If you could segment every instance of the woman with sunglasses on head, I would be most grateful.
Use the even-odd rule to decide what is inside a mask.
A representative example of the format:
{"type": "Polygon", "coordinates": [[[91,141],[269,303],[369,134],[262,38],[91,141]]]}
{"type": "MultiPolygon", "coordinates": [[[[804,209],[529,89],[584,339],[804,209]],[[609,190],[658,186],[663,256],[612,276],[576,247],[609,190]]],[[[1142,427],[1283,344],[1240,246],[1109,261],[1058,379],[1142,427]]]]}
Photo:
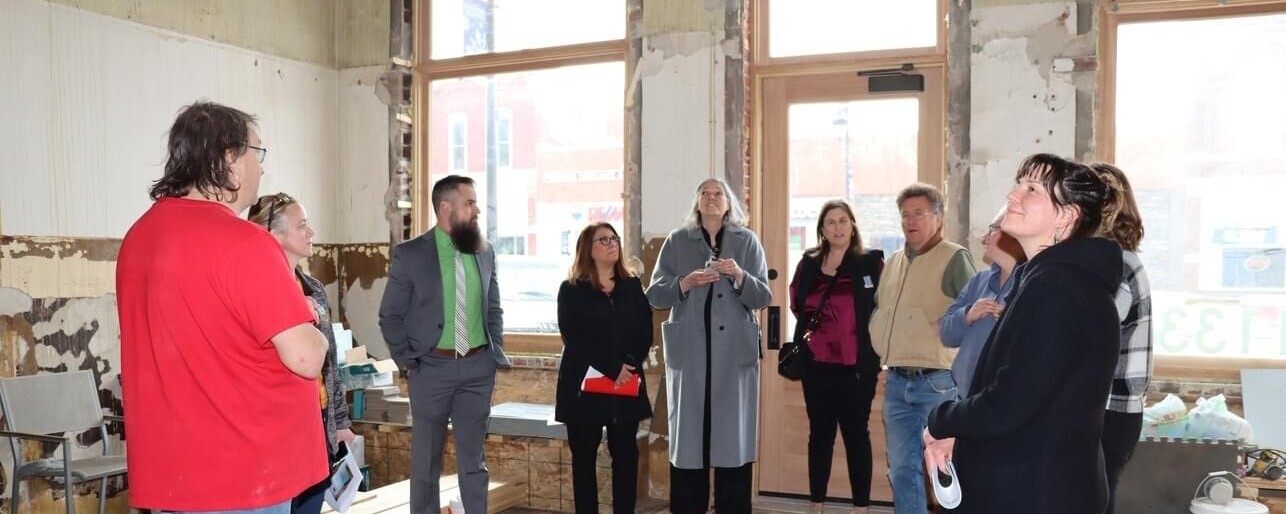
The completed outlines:
{"type": "Polygon", "coordinates": [[[1026,257],[1019,243],[1000,229],[1004,214],[1003,209],[989,226],[982,240],[984,249],[983,261],[991,266],[971,278],[954,302],[949,307],[940,322],[940,336],[944,346],[958,348],[958,352],[952,364],[952,371],[961,399],[969,396],[975,366],[990,334],[1002,314],[1006,299],[1013,287],[1013,272],[1016,266],[1026,261],[1026,257]]]}
{"type": "Polygon", "coordinates": [[[1115,298],[1122,279],[1121,247],[1116,243],[1096,236],[1110,191],[1089,167],[1049,154],[1035,154],[1020,164],[1000,228],[1019,242],[1028,258],[1011,279],[1016,282],[997,324],[986,343],[973,375],[969,397],[942,403],[931,412],[924,435],[926,465],[931,470],[947,470],[949,460],[958,474],[961,502],[955,513],[996,513],[1075,514],[1102,513],[1107,505],[1107,486],[1100,440],[1105,404],[1119,353],[1120,330],[1115,298]]]}
{"type": "Polygon", "coordinates": [[[554,419],[565,424],[571,453],[575,513],[580,514],[598,513],[596,464],[598,448],[605,428],[612,462],[612,500],[614,514],[633,514],[637,495],[637,467],[639,455],[636,440],[639,422],[653,415],[641,371],[653,338],[652,312],[639,279],[623,265],[619,235],[608,222],[596,222],[583,229],[576,242],[574,262],[558,293],[558,323],[564,346],[559,368],[554,419]],[[582,391],[582,382],[591,367],[620,387],[635,379],[639,381],[637,394],[633,396],[582,391]]]}
{"type": "MultiPolygon", "coordinates": [[[[302,270],[299,264],[312,254],[314,232],[308,223],[307,213],[302,204],[284,193],[259,197],[249,211],[249,220],[265,228],[278,240],[290,263],[294,265],[296,279],[305,295],[317,313],[316,327],[327,337],[329,347],[318,382],[318,405],[322,412],[323,428],[327,437],[327,454],[334,456],[341,441],[351,444],[355,437],[344,392],[337,369],[337,351],[330,319],[328,300],[322,283],[302,270]]],[[[329,483],[329,477],[302,492],[292,502],[291,514],[317,514],[321,512],[326,487],[329,483]]]]}

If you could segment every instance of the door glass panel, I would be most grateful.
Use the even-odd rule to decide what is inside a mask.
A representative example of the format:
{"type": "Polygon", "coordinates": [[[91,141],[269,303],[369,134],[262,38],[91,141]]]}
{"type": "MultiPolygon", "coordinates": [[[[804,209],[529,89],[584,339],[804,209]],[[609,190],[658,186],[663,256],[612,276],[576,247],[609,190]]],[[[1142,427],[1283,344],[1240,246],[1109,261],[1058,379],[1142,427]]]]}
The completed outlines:
{"type": "MultiPolygon", "coordinates": [[[[788,157],[790,177],[788,269],[792,272],[805,250],[818,245],[816,229],[821,206],[828,200],[844,198],[853,208],[864,248],[883,250],[886,256],[902,246],[904,241],[895,200],[899,191],[918,179],[919,99],[900,98],[843,102],[792,104],[788,110],[789,142],[788,157]]],[[[794,316],[788,316],[787,335],[793,334],[794,316]]]]}

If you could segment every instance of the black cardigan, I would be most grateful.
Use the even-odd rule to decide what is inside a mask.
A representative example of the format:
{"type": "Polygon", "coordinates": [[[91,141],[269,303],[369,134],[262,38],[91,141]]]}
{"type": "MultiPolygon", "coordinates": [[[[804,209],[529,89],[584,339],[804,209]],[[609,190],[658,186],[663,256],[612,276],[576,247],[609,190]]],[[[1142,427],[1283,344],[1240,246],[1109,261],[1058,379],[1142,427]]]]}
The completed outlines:
{"type": "Polygon", "coordinates": [[[1103,511],[1106,505],[1106,481],[1100,438],[1105,404],[1119,354],[1120,325],[1114,299],[1122,277],[1121,249],[1116,243],[1096,238],[1067,241],[1045,249],[1015,271],[1014,284],[1001,317],[988,340],[975,370],[971,395],[964,400],[945,402],[929,414],[928,431],[936,438],[956,437],[953,459],[963,492],[959,513],[1015,512],[1083,514],[1103,511]]]}
{"type": "MultiPolygon", "coordinates": [[[[876,376],[880,369],[880,359],[873,349],[869,329],[869,322],[875,303],[875,294],[884,263],[882,250],[869,250],[858,256],[846,254],[836,272],[849,275],[856,293],[854,300],[855,318],[860,339],[860,345],[858,355],[858,368],[861,376],[876,376]],[[869,278],[870,288],[866,285],[869,278]]],[[[805,301],[821,274],[821,258],[805,255],[798,263],[791,283],[795,285],[795,296],[792,303],[792,308],[803,308],[805,301]]],[[[794,312],[796,320],[792,341],[799,342],[806,327],[805,320],[800,319],[801,312],[794,312]]]]}
{"type": "Polygon", "coordinates": [[[564,347],[559,369],[556,395],[555,420],[565,423],[596,424],[634,423],[651,416],[651,406],[647,396],[645,380],[641,382],[639,396],[633,398],[581,392],[580,385],[590,365],[610,377],[615,377],[625,362],[635,367],[641,375],[653,338],[652,310],[645,296],[640,278],[631,277],[618,280],[610,297],[587,282],[563,282],[558,293],[558,319],[564,347]]]}

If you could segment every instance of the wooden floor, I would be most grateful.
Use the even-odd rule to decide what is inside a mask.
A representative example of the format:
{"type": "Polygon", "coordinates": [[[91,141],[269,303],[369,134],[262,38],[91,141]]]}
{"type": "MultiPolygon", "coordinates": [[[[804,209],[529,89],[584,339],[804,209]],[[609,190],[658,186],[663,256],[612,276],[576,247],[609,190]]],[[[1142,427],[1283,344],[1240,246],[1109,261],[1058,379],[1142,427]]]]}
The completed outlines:
{"type": "MultiPolygon", "coordinates": [[[[757,514],[794,514],[807,512],[807,501],[792,499],[761,497],[754,501],[753,512],[757,514]]],[[[657,514],[668,513],[668,502],[664,500],[642,500],[636,506],[635,514],[657,514]]],[[[550,514],[548,511],[519,507],[515,507],[501,511],[501,514],[550,514]]],[[[827,503],[825,514],[847,514],[851,513],[851,508],[844,505],[827,503]]],[[[895,511],[890,507],[884,507],[874,506],[870,509],[871,514],[891,514],[895,511]]],[[[600,506],[600,514],[611,514],[610,506],[600,506]]]]}

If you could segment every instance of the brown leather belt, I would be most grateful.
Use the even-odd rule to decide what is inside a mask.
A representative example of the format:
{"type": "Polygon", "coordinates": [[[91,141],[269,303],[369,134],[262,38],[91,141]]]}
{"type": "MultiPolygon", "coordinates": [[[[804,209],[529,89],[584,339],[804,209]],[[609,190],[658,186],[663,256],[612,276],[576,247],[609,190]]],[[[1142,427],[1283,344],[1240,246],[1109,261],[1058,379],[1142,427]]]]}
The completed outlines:
{"type": "Polygon", "coordinates": [[[463,355],[459,355],[454,349],[447,349],[437,348],[433,349],[431,353],[434,355],[445,357],[458,358],[469,357],[487,348],[487,344],[482,346],[472,348],[463,355]]]}

